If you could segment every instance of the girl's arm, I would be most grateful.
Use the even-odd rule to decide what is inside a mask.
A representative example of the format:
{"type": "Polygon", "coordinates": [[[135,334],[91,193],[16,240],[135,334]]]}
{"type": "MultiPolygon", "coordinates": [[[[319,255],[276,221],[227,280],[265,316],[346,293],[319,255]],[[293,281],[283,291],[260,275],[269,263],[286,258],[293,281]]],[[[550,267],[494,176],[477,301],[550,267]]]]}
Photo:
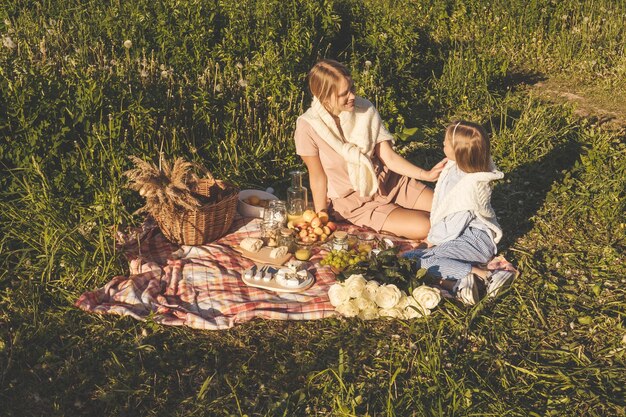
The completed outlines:
{"type": "Polygon", "coordinates": [[[389,141],[384,141],[376,145],[376,151],[381,162],[391,170],[401,175],[419,180],[428,181],[435,181],[437,180],[447,161],[445,158],[437,164],[430,170],[425,170],[416,166],[395,152],[392,147],[389,141]]]}
{"type": "Polygon", "coordinates": [[[302,159],[307,167],[309,175],[309,180],[315,211],[319,213],[321,211],[327,209],[327,177],[320,160],[319,156],[301,156],[302,159]]]}

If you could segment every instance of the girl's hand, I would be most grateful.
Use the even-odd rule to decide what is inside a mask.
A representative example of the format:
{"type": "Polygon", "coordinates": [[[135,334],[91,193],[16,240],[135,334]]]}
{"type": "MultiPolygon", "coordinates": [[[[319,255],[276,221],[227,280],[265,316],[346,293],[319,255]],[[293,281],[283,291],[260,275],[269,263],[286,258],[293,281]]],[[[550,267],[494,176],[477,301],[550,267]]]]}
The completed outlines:
{"type": "Polygon", "coordinates": [[[438,163],[430,170],[428,171],[424,170],[421,176],[421,179],[427,181],[433,182],[437,181],[444,167],[447,162],[447,158],[444,158],[438,163]]]}

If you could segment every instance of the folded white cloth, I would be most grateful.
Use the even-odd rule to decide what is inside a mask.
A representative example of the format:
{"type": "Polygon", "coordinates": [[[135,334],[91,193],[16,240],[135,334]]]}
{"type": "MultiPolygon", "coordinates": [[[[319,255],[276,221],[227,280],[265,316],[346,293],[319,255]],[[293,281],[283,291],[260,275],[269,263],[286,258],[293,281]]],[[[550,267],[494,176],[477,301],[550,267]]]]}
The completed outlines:
{"type": "Polygon", "coordinates": [[[338,153],[343,157],[347,164],[348,175],[353,188],[358,191],[361,197],[371,197],[378,191],[378,182],[371,159],[376,143],[383,140],[393,140],[393,136],[386,129],[378,112],[372,103],[362,97],[355,97],[355,109],[351,111],[344,111],[339,114],[342,135],[332,116],[324,107],[318,99],[314,97],[311,106],[300,118],[307,121],[321,138],[338,153]]]}

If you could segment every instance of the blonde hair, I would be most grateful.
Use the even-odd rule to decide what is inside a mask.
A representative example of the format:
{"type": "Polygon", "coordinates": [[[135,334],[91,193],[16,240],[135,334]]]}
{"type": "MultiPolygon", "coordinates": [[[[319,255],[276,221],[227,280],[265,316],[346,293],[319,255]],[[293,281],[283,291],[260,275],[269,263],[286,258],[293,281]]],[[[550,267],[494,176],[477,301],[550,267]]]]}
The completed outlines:
{"type": "Polygon", "coordinates": [[[451,124],[447,127],[445,135],[445,140],[449,141],[454,153],[456,162],[459,168],[463,171],[468,173],[479,172],[487,172],[491,171],[491,166],[490,143],[489,138],[483,127],[475,123],[464,121],[451,124]]]}
{"type": "Polygon", "coordinates": [[[308,84],[312,95],[318,98],[321,103],[325,103],[333,94],[338,95],[338,87],[342,79],[345,78],[351,82],[351,76],[350,72],[346,66],[339,62],[331,59],[322,59],[315,64],[309,72],[307,76],[308,84]]]}

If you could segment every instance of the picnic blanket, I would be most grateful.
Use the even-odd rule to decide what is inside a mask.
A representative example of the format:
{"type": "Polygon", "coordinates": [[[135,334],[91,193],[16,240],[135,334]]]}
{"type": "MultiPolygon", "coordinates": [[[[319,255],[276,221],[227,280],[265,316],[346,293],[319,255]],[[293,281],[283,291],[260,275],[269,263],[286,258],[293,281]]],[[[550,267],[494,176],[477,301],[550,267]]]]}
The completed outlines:
{"type": "MultiPolygon", "coordinates": [[[[236,218],[230,233],[213,243],[201,246],[179,246],[171,243],[162,234],[154,223],[148,222],[129,233],[120,233],[117,238],[119,248],[129,260],[129,276],[116,276],[102,288],[82,294],[74,305],[86,311],[101,314],[129,315],[139,320],[144,320],[149,317],[159,323],[170,325],[183,325],[195,328],[213,330],[226,329],[255,318],[283,320],[311,320],[334,316],[336,312],[327,295],[329,287],[335,282],[335,276],[329,267],[320,266],[319,262],[328,251],[324,247],[313,246],[311,261],[315,284],[301,293],[280,293],[247,286],[241,278],[244,271],[254,265],[253,261],[243,257],[232,248],[246,237],[261,237],[260,219],[236,218]]],[[[394,243],[405,249],[413,248],[417,243],[394,238],[394,243]]],[[[366,230],[348,224],[340,225],[340,229],[355,233],[366,230]]]]}

